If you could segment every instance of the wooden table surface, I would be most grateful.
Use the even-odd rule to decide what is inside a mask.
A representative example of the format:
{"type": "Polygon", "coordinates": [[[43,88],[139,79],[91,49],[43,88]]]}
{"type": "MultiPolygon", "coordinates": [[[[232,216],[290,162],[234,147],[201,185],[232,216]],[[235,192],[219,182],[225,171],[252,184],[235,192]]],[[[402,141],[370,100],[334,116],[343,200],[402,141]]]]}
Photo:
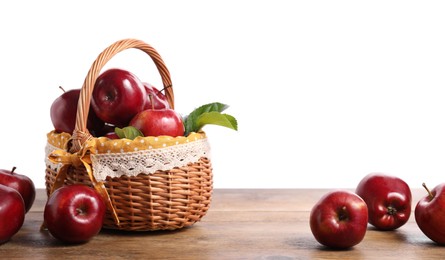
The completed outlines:
{"type": "MultiPolygon", "coordinates": [[[[94,259],[445,259],[445,247],[436,246],[417,228],[413,213],[408,223],[396,231],[381,232],[369,227],[364,240],[353,248],[345,251],[330,250],[320,245],[313,237],[309,225],[309,216],[311,208],[327,190],[317,189],[215,189],[213,195],[210,210],[202,220],[191,227],[175,231],[140,232],[136,233],[112,231],[103,231],[86,244],[70,246],[59,243],[46,231],[38,231],[43,219],[43,210],[46,199],[43,190],[38,190],[38,195],[32,209],[26,216],[23,228],[8,242],[0,246],[0,259],[88,259],[94,256],[94,259]]],[[[424,191],[420,190],[413,190],[413,207],[424,191]]]]}

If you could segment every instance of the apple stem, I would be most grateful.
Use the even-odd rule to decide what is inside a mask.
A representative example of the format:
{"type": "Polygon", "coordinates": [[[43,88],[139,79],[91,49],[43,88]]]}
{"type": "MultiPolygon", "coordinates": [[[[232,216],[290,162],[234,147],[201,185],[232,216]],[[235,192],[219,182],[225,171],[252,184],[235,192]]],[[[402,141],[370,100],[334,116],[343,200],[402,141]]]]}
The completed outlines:
{"type": "Polygon", "coordinates": [[[425,188],[428,193],[429,198],[432,199],[434,198],[434,196],[428,188],[425,183],[422,183],[422,186],[425,188]]]}
{"type": "Polygon", "coordinates": [[[60,89],[64,92],[66,92],[62,86],[59,86],[60,89]]]}
{"type": "Polygon", "coordinates": [[[167,86],[158,91],[158,93],[156,94],[163,92],[161,91],[165,91],[168,87],[169,88],[173,87],[170,85],[168,86],[167,86]]]}
{"type": "Polygon", "coordinates": [[[149,98],[152,106],[152,110],[154,110],[154,109],[153,94],[149,94],[149,98]]]}
{"type": "Polygon", "coordinates": [[[13,175],[16,168],[14,165],[11,171],[11,175],[12,173],[13,175]]]}

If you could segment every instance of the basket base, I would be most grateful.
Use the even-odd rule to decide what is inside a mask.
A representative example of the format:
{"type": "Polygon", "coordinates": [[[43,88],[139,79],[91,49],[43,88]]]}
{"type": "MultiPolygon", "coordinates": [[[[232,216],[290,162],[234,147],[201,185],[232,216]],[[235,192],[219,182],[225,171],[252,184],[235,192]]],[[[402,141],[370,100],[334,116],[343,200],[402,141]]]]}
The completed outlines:
{"type": "MultiPolygon", "coordinates": [[[[115,221],[109,208],[102,228],[115,230],[140,231],[173,230],[188,227],[201,220],[208,210],[210,206],[213,184],[211,164],[209,159],[203,157],[198,162],[190,163],[186,166],[172,169],[168,171],[158,171],[153,174],[140,174],[136,176],[124,176],[116,178],[107,178],[104,183],[106,189],[119,220],[119,225],[115,221]]],[[[91,186],[91,182],[84,168],[77,168],[71,167],[68,171],[64,185],[79,183],[91,186]]],[[[47,164],[46,173],[46,189],[48,197],[58,171],[47,164]]]]}

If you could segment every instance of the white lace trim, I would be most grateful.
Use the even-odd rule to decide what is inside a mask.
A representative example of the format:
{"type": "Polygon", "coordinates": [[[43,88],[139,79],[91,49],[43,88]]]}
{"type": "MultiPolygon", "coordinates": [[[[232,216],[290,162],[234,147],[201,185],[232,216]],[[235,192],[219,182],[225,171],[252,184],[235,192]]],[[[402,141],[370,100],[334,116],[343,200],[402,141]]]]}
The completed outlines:
{"type": "Polygon", "coordinates": [[[61,149],[57,147],[52,145],[49,143],[47,143],[45,147],[45,162],[47,166],[50,166],[50,168],[56,171],[63,164],[59,163],[54,163],[48,159],[49,155],[54,151],[56,150],[60,150],[61,149]]]}
{"type": "MultiPolygon", "coordinates": [[[[94,178],[99,181],[103,181],[108,177],[135,176],[142,173],[146,174],[150,174],[160,170],[169,170],[176,167],[184,166],[190,163],[196,162],[202,157],[210,158],[210,146],[206,137],[192,142],[156,149],[142,150],[134,152],[99,154],[92,154],[91,158],[94,178]]],[[[45,150],[46,156],[45,162],[54,169],[59,168],[61,164],[52,163],[48,158],[48,155],[55,150],[60,149],[47,143],[45,150]]]]}
{"type": "Polygon", "coordinates": [[[158,170],[169,170],[175,167],[179,167],[187,165],[189,163],[196,162],[202,157],[210,157],[210,148],[207,138],[191,142],[157,149],[142,150],[134,152],[119,153],[97,154],[91,155],[94,177],[99,181],[105,180],[108,176],[112,177],[120,177],[124,175],[129,176],[135,176],[142,173],[149,174],[156,172],[158,170]]]}

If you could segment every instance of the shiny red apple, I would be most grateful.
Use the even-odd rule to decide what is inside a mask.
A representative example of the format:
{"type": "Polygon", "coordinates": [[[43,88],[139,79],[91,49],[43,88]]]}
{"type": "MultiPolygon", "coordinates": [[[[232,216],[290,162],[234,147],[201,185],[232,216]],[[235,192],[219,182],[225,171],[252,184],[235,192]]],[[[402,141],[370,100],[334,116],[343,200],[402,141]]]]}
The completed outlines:
{"type": "Polygon", "coordinates": [[[131,72],[125,70],[114,68],[116,69],[109,69],[99,75],[95,83],[92,96],[91,106],[99,118],[103,121],[107,123],[121,127],[123,126],[127,126],[129,121],[139,112],[143,110],[146,103],[147,94],[141,81],[131,72]]]}
{"type": "Polygon", "coordinates": [[[21,174],[15,172],[16,167],[13,167],[12,170],[0,169],[0,184],[7,186],[14,189],[19,192],[22,197],[25,204],[25,212],[28,212],[32,206],[35,200],[36,192],[35,186],[32,180],[28,176],[21,174]]]}
{"type": "Polygon", "coordinates": [[[361,180],[356,188],[356,192],[366,203],[368,207],[369,217],[369,223],[379,230],[394,230],[404,225],[408,220],[411,213],[412,193],[407,183],[403,180],[395,176],[384,173],[370,173],[361,180]]]}
{"type": "Polygon", "coordinates": [[[87,242],[100,232],[105,217],[106,207],[102,198],[97,191],[90,187],[80,184],[63,186],[54,191],[48,199],[44,209],[44,220],[45,224],[52,236],[65,243],[72,243],[74,244],[87,242]]]}
{"type": "Polygon", "coordinates": [[[23,199],[18,191],[12,188],[0,184],[0,245],[8,241],[19,231],[22,226],[24,222],[25,216],[25,205],[23,199]]]}
{"type": "Polygon", "coordinates": [[[416,222],[421,231],[430,239],[436,243],[441,245],[445,245],[445,183],[441,183],[435,187],[430,191],[424,183],[423,185],[427,191],[427,195],[421,198],[416,205],[414,214],[416,222]]]}
{"type": "Polygon", "coordinates": [[[138,129],[142,132],[144,136],[158,136],[165,135],[175,137],[184,135],[184,125],[181,116],[177,112],[172,109],[160,109],[158,110],[148,109],[139,113],[131,120],[129,125],[134,127],[138,129]]]}
{"type": "Polygon", "coordinates": [[[310,225],[311,231],[317,241],[321,244],[328,247],[339,249],[344,249],[352,247],[360,243],[366,234],[368,221],[368,211],[366,203],[358,195],[349,191],[337,190],[329,192],[322,197],[313,207],[310,214],[310,225]]]}
{"type": "MultiPolygon", "coordinates": [[[[50,117],[55,130],[55,131],[59,133],[64,132],[72,134],[75,127],[76,116],[77,112],[77,107],[80,93],[80,89],[73,89],[71,90],[65,91],[57,98],[53,102],[50,108],[50,117]]],[[[97,132],[104,126],[104,122],[97,117],[94,111],[90,109],[87,122],[87,128],[92,135],[96,136],[97,132]]]]}
{"type": "Polygon", "coordinates": [[[157,109],[170,108],[170,106],[165,95],[155,87],[147,82],[143,82],[143,84],[147,94],[146,102],[144,106],[144,110],[149,109],[157,109]]]}

